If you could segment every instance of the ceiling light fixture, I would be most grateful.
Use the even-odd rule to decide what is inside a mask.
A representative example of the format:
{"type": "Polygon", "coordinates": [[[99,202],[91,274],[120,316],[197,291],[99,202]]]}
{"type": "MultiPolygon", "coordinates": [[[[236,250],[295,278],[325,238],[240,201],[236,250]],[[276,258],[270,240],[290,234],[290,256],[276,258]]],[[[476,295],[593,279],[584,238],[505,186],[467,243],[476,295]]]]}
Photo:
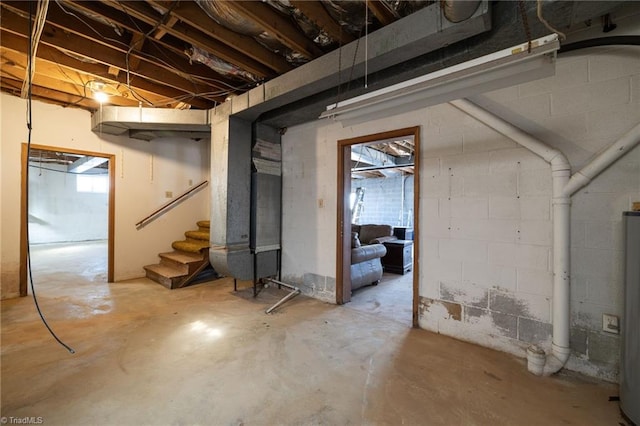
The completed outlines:
{"type": "Polygon", "coordinates": [[[106,85],[103,81],[97,80],[93,80],[89,82],[89,87],[93,94],[93,98],[98,102],[102,104],[108,101],[109,96],[104,90],[106,85]]]}
{"type": "Polygon", "coordinates": [[[525,43],[437,71],[384,88],[327,106],[319,118],[333,118],[346,124],[355,124],[438,104],[484,92],[495,90],[554,75],[556,54],[560,46],[557,34],[552,34],[532,41],[529,52],[529,44],[525,43]]]}

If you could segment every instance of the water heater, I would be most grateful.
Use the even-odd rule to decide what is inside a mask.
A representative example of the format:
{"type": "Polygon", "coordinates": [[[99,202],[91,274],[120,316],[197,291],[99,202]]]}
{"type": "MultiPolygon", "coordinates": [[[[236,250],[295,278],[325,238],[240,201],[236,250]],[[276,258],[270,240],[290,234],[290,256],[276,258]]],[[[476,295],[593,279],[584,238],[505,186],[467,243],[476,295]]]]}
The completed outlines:
{"type": "Polygon", "coordinates": [[[626,241],[625,242],[626,260],[625,271],[624,306],[624,318],[623,323],[620,392],[621,409],[626,416],[636,424],[640,425],[640,326],[640,268],[640,212],[624,212],[623,217],[626,241]]]}

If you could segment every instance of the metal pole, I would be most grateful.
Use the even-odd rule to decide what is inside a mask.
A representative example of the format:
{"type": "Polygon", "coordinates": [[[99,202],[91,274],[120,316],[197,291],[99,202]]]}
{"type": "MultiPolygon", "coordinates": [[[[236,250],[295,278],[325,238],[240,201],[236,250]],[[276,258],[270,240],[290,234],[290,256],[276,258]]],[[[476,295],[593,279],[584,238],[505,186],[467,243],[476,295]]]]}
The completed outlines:
{"type": "Polygon", "coordinates": [[[298,287],[270,278],[267,278],[267,281],[289,288],[293,291],[285,296],[279,301],[271,307],[265,311],[268,314],[284,303],[302,292],[298,287]]]}

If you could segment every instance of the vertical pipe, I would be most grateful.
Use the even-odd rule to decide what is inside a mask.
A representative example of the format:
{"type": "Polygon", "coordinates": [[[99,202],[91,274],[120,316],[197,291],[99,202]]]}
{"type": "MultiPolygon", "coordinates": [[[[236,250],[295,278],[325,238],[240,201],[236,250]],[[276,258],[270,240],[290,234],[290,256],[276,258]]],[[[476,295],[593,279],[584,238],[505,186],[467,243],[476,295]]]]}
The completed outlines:
{"type": "Polygon", "coordinates": [[[570,196],[564,194],[564,189],[570,177],[570,170],[568,164],[563,165],[552,165],[553,191],[553,284],[552,318],[553,332],[552,354],[560,363],[546,363],[544,375],[556,373],[566,362],[570,353],[570,226],[570,207],[571,203],[570,196]]]}

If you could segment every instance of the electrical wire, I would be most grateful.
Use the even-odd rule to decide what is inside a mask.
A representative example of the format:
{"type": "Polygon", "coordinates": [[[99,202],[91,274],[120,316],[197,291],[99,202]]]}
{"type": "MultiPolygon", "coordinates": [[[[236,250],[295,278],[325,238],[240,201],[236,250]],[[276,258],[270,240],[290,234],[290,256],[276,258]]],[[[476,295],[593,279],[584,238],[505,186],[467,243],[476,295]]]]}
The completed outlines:
{"type": "Polygon", "coordinates": [[[33,26],[32,19],[32,8],[30,4],[29,12],[29,35],[30,39],[29,48],[29,53],[30,63],[28,81],[26,78],[23,82],[21,94],[22,99],[26,97],[28,89],[27,84],[32,81],[35,73],[35,66],[33,63],[35,60],[40,38],[44,28],[48,8],[49,0],[42,0],[38,2],[35,21],[36,20],[35,26],[33,26]]]}
{"type": "MultiPolygon", "coordinates": [[[[162,64],[178,75],[192,83],[195,89],[196,82],[200,80],[205,84],[209,82],[224,86],[231,90],[214,92],[203,92],[215,96],[226,96],[233,93],[232,91],[244,91],[248,88],[252,87],[253,83],[248,82],[240,85],[234,85],[217,78],[198,75],[195,79],[193,75],[183,72],[161,48],[157,50],[167,59],[166,61],[155,55],[140,51],[136,54],[146,59],[162,64]]],[[[126,86],[134,98],[139,101],[151,106],[164,105],[172,102],[153,102],[146,98],[131,86],[131,71],[129,63],[129,58],[137,44],[129,45],[119,40],[106,36],[77,14],[66,9],[62,4],[60,0],[55,0],[57,5],[66,13],[78,19],[93,32],[102,38],[103,40],[110,41],[127,48],[125,56],[125,69],[127,77],[126,86]]],[[[153,42],[158,42],[149,36],[161,26],[169,16],[169,14],[177,5],[179,1],[175,0],[161,19],[149,30],[145,32],[141,29],[137,22],[128,14],[124,6],[118,0],[117,4],[143,36],[143,39],[147,39],[153,42]]],[[[192,99],[203,96],[200,91],[194,90],[194,91],[181,97],[169,98],[179,102],[192,99]]],[[[85,90],[85,97],[67,106],[73,106],[80,102],[86,98],[86,87],[85,90]]]]}
{"type": "Polygon", "coordinates": [[[364,85],[365,90],[368,86],[368,0],[365,0],[365,62],[364,85]]]}
{"type": "Polygon", "coordinates": [[[537,0],[537,16],[541,23],[546,26],[549,30],[555,33],[559,36],[560,40],[566,40],[566,35],[562,32],[558,30],[551,26],[551,25],[542,15],[542,2],[541,0],[537,0]]]}
{"type": "MultiPolygon", "coordinates": [[[[62,341],[51,328],[45,318],[40,308],[36,294],[32,272],[30,246],[28,219],[29,205],[29,167],[26,167],[25,177],[27,184],[25,190],[26,217],[22,219],[26,222],[27,271],[34,303],[38,314],[41,320],[53,338],[69,352],[74,355],[76,351],[62,341]]],[[[35,59],[35,55],[28,57],[28,71],[25,81],[28,81],[27,88],[27,127],[28,131],[27,146],[27,163],[31,152],[32,120],[32,64],[35,59]]],[[[29,2],[29,33],[32,34],[33,3],[29,2]]],[[[29,51],[32,52],[33,36],[29,37],[29,51]]]]}

